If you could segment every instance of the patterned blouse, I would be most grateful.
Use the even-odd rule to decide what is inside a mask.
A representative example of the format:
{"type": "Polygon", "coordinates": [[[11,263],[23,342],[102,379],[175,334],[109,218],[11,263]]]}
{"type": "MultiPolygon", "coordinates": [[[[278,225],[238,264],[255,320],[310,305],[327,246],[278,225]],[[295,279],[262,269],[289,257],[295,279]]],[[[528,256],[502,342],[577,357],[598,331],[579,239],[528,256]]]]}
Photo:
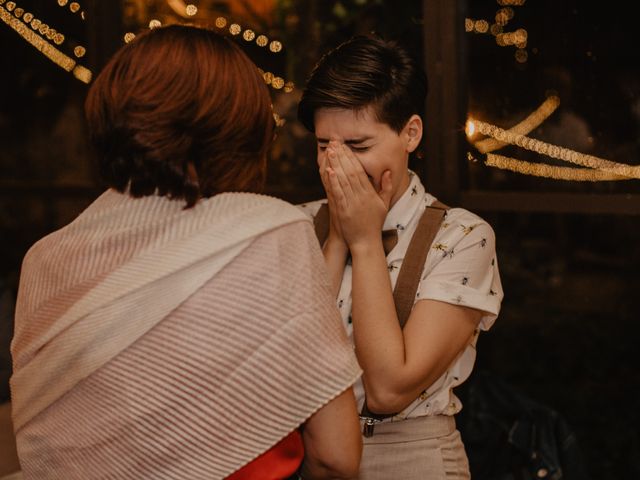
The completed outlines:
{"type": "MultiPolygon", "coordinates": [[[[489,329],[497,318],[503,296],[496,257],[494,232],[489,224],[476,215],[462,208],[451,208],[447,213],[428,253],[414,303],[424,299],[430,299],[480,310],[484,313],[474,335],[464,351],[455,360],[445,373],[404,410],[385,422],[427,415],[454,415],[461,410],[462,404],[451,390],[466,380],[472,371],[476,355],[476,343],[480,331],[489,329]]],[[[389,211],[383,226],[384,230],[396,228],[399,241],[386,257],[392,286],[394,287],[409,243],[425,208],[437,199],[426,192],[418,176],[410,171],[410,186],[389,211]]],[[[351,310],[352,272],[351,265],[347,263],[337,301],[349,337],[353,343],[353,331],[351,323],[351,310]]],[[[327,203],[325,199],[298,206],[313,218],[322,204],[327,203]]],[[[363,382],[359,380],[354,387],[360,410],[364,400],[363,382]]]]}

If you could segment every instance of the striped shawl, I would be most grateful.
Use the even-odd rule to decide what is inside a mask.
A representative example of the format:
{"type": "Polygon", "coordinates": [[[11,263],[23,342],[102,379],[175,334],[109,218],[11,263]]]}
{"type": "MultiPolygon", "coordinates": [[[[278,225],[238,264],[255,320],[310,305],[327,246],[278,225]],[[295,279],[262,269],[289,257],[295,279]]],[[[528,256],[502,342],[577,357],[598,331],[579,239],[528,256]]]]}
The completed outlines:
{"type": "Polygon", "coordinates": [[[23,263],[12,346],[14,374],[11,380],[14,422],[20,460],[26,478],[70,480],[92,478],[206,479],[224,478],[267,450],[355,381],[360,371],[331,297],[326,271],[310,222],[295,207],[274,198],[251,194],[222,194],[199,203],[194,209],[184,210],[181,202],[155,197],[136,199],[109,190],[68,226],[42,239],[30,249],[23,263]]]}

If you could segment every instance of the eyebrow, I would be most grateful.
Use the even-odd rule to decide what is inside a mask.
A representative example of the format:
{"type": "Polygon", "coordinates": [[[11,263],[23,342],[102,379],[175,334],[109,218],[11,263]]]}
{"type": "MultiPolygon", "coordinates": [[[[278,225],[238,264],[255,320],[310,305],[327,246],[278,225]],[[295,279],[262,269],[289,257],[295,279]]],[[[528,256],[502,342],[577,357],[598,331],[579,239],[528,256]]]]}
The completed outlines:
{"type": "MultiPolygon", "coordinates": [[[[364,143],[374,138],[370,136],[364,136],[366,137],[362,137],[345,140],[344,143],[348,145],[352,145],[364,143]]],[[[330,139],[321,138],[317,138],[317,142],[320,143],[329,143],[330,139]]]]}

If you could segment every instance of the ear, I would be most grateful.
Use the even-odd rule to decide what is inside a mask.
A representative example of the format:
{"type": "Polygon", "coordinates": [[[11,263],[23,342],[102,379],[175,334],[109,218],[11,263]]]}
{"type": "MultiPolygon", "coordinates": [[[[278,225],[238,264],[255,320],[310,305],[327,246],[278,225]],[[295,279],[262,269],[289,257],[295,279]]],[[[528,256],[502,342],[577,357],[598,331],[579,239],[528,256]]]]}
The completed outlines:
{"type": "Polygon", "coordinates": [[[403,133],[406,140],[406,147],[407,153],[413,152],[418,146],[422,137],[423,131],[423,125],[422,120],[420,116],[414,113],[407,122],[403,130],[403,133]]]}

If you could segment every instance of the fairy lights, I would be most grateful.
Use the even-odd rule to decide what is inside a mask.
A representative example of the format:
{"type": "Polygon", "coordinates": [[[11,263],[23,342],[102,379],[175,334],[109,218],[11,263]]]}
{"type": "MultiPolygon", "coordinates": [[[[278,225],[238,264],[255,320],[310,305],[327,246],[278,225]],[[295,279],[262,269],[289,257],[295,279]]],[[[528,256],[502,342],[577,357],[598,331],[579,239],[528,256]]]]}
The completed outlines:
{"type": "MultiPolygon", "coordinates": [[[[16,2],[12,1],[8,2],[2,1],[0,5],[4,4],[7,11],[12,12],[16,19],[20,19],[43,37],[57,45],[61,45],[65,40],[65,36],[34,16],[33,13],[26,11],[22,8],[17,6],[16,2]]],[[[74,14],[80,11],[80,15],[83,21],[85,17],[84,11],[82,11],[81,6],[78,2],[73,2],[69,3],[68,0],[57,0],[58,5],[61,7],[69,6],[69,11],[74,14]]],[[[74,54],[77,58],[81,58],[86,53],[86,49],[82,46],[76,46],[74,49],[74,54]]]]}
{"type": "MultiPolygon", "coordinates": [[[[231,23],[228,28],[228,32],[234,37],[241,36],[245,42],[251,42],[255,41],[255,44],[260,47],[266,47],[268,44],[269,50],[273,53],[278,53],[282,51],[283,46],[281,42],[277,40],[271,40],[264,34],[257,35],[252,29],[244,29],[237,23],[231,23]]],[[[281,77],[275,75],[271,72],[265,72],[259,69],[262,76],[266,84],[277,90],[283,90],[286,94],[294,90],[295,86],[293,82],[287,81],[281,77]]],[[[216,17],[214,24],[220,30],[225,29],[229,23],[225,17],[216,17]]]]}
{"type": "Polygon", "coordinates": [[[465,31],[469,33],[482,34],[490,34],[495,37],[496,45],[503,47],[517,47],[514,56],[515,60],[519,63],[525,63],[528,59],[528,54],[526,50],[527,42],[527,32],[524,28],[520,28],[512,32],[504,32],[505,28],[515,16],[515,11],[512,6],[523,6],[526,0],[498,0],[497,3],[504,8],[500,8],[495,12],[493,24],[484,19],[479,19],[465,18],[465,31]]]}
{"type": "MultiPolygon", "coordinates": [[[[533,152],[587,168],[588,169],[573,169],[564,167],[553,167],[549,165],[524,162],[520,160],[493,154],[487,154],[487,165],[506,169],[525,174],[567,180],[590,181],[634,179],[640,179],[640,166],[633,166],[608,160],[595,156],[581,153],[562,147],[531,138],[517,132],[515,127],[510,130],[506,130],[491,124],[477,120],[473,120],[474,128],[480,133],[491,137],[501,143],[515,145],[533,152]],[[589,173],[589,170],[601,171],[599,174],[589,173]]],[[[524,126],[519,128],[525,130],[524,126]]]]}
{"type": "Polygon", "coordinates": [[[74,14],[80,12],[80,16],[82,20],[85,20],[85,13],[82,9],[81,5],[77,2],[71,2],[70,4],[68,0],[57,0],[58,5],[61,7],[66,7],[68,4],[69,10],[70,12],[74,14]]]}
{"type": "MultiPolygon", "coordinates": [[[[59,45],[64,42],[64,35],[51,28],[46,24],[29,12],[25,12],[22,8],[18,7],[15,2],[5,2],[5,0],[0,0],[0,18],[24,39],[44,55],[57,65],[71,73],[77,78],[85,83],[90,83],[92,75],[91,71],[84,67],[77,64],[75,60],[61,51],[49,42],[59,45]]],[[[77,50],[76,55],[81,52],[84,56],[84,51],[77,50]]]]}
{"type": "MultiPolygon", "coordinates": [[[[555,179],[587,182],[628,180],[633,179],[640,179],[640,166],[633,166],[604,159],[593,155],[585,154],[528,137],[529,133],[542,124],[558,107],[560,102],[558,96],[550,96],[533,112],[522,121],[507,130],[470,117],[465,127],[465,133],[479,153],[486,154],[485,165],[528,175],[555,179]],[[567,167],[531,162],[496,154],[490,153],[507,145],[514,145],[541,155],[573,164],[580,167],[567,167]],[[479,134],[488,137],[478,141],[472,139],[479,134]]],[[[524,63],[528,60],[527,44],[528,36],[526,29],[522,28],[510,31],[504,29],[515,16],[514,7],[524,6],[525,0],[496,0],[500,6],[495,15],[495,22],[487,27],[487,21],[469,18],[465,19],[465,32],[482,34],[488,32],[495,37],[496,45],[503,47],[516,47],[514,57],[517,62],[524,63]]],[[[477,161],[470,152],[469,160],[477,161]]]]}
{"type": "Polygon", "coordinates": [[[271,43],[270,41],[269,47],[270,51],[276,53],[281,51],[282,49],[282,43],[278,41],[272,41],[271,43]]]}
{"type": "MultiPolygon", "coordinates": [[[[61,51],[52,44],[61,45],[66,40],[64,35],[41,20],[32,13],[19,6],[15,1],[0,0],[0,18],[24,39],[35,47],[44,55],[59,66],[72,73],[77,78],[86,83],[91,82],[92,72],[86,68],[77,64],[76,60],[61,51]]],[[[282,52],[283,46],[279,40],[271,40],[264,34],[257,35],[252,29],[243,30],[239,24],[233,22],[228,28],[229,33],[234,36],[242,34],[242,38],[247,42],[254,42],[258,46],[263,48],[268,46],[270,52],[277,53],[282,52]]],[[[270,72],[261,72],[266,83],[275,89],[289,93],[293,91],[295,87],[294,83],[277,76],[270,72]]],[[[62,8],[68,8],[71,13],[79,14],[84,21],[85,15],[79,2],[64,0],[57,0],[57,4],[62,8]]],[[[172,0],[172,8],[179,6],[183,16],[195,16],[198,12],[197,6],[193,4],[186,4],[182,1],[172,0]]],[[[77,44],[73,49],[73,55],[77,58],[83,58],[86,54],[86,47],[77,44]]],[[[215,26],[219,29],[227,28],[228,20],[223,17],[216,17],[215,26]]],[[[130,43],[135,37],[135,33],[129,32],[124,35],[124,43],[130,43]]],[[[160,20],[152,19],[148,25],[150,29],[162,26],[160,20]]]]}
{"type": "MultiPolygon", "coordinates": [[[[560,103],[559,97],[555,96],[550,96],[533,112],[522,121],[507,131],[510,133],[526,135],[543,123],[558,107],[560,103]]],[[[487,138],[473,144],[479,152],[484,153],[490,152],[498,149],[506,145],[506,142],[501,142],[493,138],[487,138]]],[[[467,123],[467,135],[470,139],[478,130],[474,119],[470,118],[467,123]],[[470,129],[473,133],[469,134],[470,129]]]]}
{"type": "Polygon", "coordinates": [[[268,38],[264,35],[259,35],[256,40],[256,44],[261,47],[262,47],[266,46],[268,42],[268,38]]]}
{"type": "Polygon", "coordinates": [[[250,29],[248,29],[243,32],[243,39],[248,42],[250,42],[254,40],[256,35],[254,31],[250,29]]]}
{"type": "Polygon", "coordinates": [[[526,0],[497,0],[498,5],[505,6],[522,6],[524,5],[526,0]]]}
{"type": "Polygon", "coordinates": [[[628,180],[631,178],[600,170],[588,168],[582,168],[564,167],[528,162],[496,154],[487,154],[486,165],[527,175],[554,179],[559,180],[591,182],[604,181],[613,181],[628,180]]]}
{"type": "MultiPolygon", "coordinates": [[[[215,27],[220,30],[226,30],[231,36],[241,38],[248,43],[255,42],[256,45],[263,48],[268,46],[269,50],[273,53],[278,53],[282,51],[283,47],[282,43],[278,40],[271,40],[264,34],[257,35],[255,31],[248,28],[243,30],[241,25],[234,22],[230,23],[227,18],[220,16],[214,20],[215,27]]],[[[259,70],[266,84],[277,90],[281,90],[288,94],[295,89],[295,84],[280,77],[275,75],[271,72],[266,72],[260,69],[259,70]]],[[[124,40],[127,44],[135,38],[135,33],[129,32],[124,35],[124,40]]],[[[160,21],[154,19],[149,22],[149,28],[156,28],[160,26],[160,21]]],[[[172,4],[172,8],[176,9],[180,6],[174,1],[172,4]]]]}

